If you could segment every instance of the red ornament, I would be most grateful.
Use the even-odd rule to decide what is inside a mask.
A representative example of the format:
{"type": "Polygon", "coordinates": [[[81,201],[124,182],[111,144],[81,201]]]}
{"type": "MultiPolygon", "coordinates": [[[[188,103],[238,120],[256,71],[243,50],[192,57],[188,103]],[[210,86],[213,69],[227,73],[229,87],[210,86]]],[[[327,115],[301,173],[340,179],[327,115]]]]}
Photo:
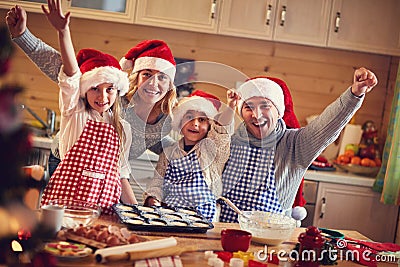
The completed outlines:
{"type": "Polygon", "coordinates": [[[298,238],[300,243],[299,254],[299,259],[295,266],[298,267],[316,267],[320,266],[319,261],[321,257],[321,251],[325,242],[325,238],[322,236],[321,232],[317,227],[313,226],[309,226],[306,230],[306,232],[300,234],[298,238]]]}

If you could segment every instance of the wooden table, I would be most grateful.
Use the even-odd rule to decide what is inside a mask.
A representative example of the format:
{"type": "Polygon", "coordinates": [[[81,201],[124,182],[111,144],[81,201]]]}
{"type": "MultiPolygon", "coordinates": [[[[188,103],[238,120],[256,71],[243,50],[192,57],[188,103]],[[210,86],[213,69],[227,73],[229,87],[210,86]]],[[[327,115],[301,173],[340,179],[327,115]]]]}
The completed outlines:
{"type": "MultiPolygon", "coordinates": [[[[240,229],[239,224],[229,223],[215,223],[214,228],[203,234],[191,233],[173,233],[151,232],[135,232],[139,235],[145,236],[150,240],[158,239],[172,236],[176,238],[178,242],[178,246],[191,246],[196,245],[199,251],[185,253],[180,256],[184,267],[189,267],[208,266],[207,261],[204,257],[204,251],[210,250],[215,251],[222,251],[222,247],[220,241],[220,230],[229,228],[240,229]]],[[[73,266],[134,266],[133,262],[98,263],[96,263],[94,257],[87,257],[81,260],[67,261],[59,261],[59,266],[64,266],[68,267],[73,266]]],[[[273,250],[278,251],[282,249],[288,251],[292,250],[297,241],[298,235],[306,229],[302,228],[297,228],[290,239],[275,247],[268,247],[268,251],[273,250]]],[[[119,223],[117,217],[101,217],[96,223],[104,224],[106,225],[113,224],[123,227],[123,225],[119,223]]],[[[340,231],[347,236],[357,239],[365,240],[367,238],[361,234],[355,231],[340,231]]],[[[252,243],[249,249],[250,252],[257,252],[266,249],[264,245],[252,243]]],[[[338,261],[338,266],[352,267],[363,266],[356,263],[348,261],[338,261]]],[[[385,266],[392,267],[396,266],[395,264],[385,263],[381,263],[377,266],[385,266]]],[[[279,266],[269,262],[267,266],[279,266]]],[[[230,266],[226,262],[225,267],[230,266]]]]}

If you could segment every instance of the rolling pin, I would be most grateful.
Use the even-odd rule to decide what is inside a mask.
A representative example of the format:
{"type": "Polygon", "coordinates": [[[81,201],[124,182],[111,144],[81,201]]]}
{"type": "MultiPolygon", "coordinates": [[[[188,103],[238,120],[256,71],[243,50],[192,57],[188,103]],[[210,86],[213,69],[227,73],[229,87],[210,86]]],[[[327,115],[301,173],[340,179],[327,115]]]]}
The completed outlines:
{"type": "Polygon", "coordinates": [[[122,254],[110,255],[106,256],[105,259],[106,262],[125,261],[133,261],[146,259],[162,257],[171,256],[178,256],[186,252],[196,251],[198,250],[196,246],[192,246],[180,247],[176,246],[174,247],[170,247],[153,250],[139,251],[126,252],[122,254]]]}
{"type": "Polygon", "coordinates": [[[118,246],[105,248],[96,250],[95,257],[97,262],[105,262],[107,257],[111,255],[116,255],[123,254],[131,252],[144,251],[152,251],[165,248],[171,247],[175,247],[177,245],[177,241],[173,236],[168,238],[160,239],[137,243],[133,244],[118,246]]]}

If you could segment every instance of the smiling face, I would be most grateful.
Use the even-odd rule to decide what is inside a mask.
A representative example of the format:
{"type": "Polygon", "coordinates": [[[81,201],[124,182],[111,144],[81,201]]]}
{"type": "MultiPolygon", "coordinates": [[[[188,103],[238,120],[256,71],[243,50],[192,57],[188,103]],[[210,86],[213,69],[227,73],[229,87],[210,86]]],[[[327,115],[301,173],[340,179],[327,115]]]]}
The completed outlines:
{"type": "Polygon", "coordinates": [[[274,104],[268,99],[263,97],[253,97],[245,101],[243,105],[242,110],[242,117],[246,126],[247,130],[255,137],[261,139],[269,135],[275,129],[279,116],[278,111],[274,104]]]}
{"type": "Polygon", "coordinates": [[[181,129],[181,133],[184,139],[185,145],[194,145],[204,138],[207,134],[209,130],[210,126],[209,120],[204,112],[200,112],[189,110],[183,117],[181,123],[182,127],[181,129]]]}
{"type": "Polygon", "coordinates": [[[91,88],[87,91],[86,96],[87,101],[90,106],[101,114],[106,111],[110,109],[115,102],[116,98],[118,95],[118,91],[114,86],[113,84],[109,83],[103,83],[99,85],[91,88]]]}
{"type": "Polygon", "coordinates": [[[141,70],[138,74],[138,85],[137,83],[138,88],[137,93],[141,101],[145,102],[143,103],[153,104],[157,102],[163,98],[170,89],[171,80],[168,75],[165,74],[156,70],[141,70]]]}

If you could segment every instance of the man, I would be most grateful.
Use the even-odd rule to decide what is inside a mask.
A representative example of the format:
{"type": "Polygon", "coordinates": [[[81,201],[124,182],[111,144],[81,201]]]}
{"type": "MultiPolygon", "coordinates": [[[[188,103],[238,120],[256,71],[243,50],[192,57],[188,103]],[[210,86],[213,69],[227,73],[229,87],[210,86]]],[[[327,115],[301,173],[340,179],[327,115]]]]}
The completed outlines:
{"type": "MultiPolygon", "coordinates": [[[[222,196],[229,199],[242,210],[257,210],[290,213],[297,190],[308,167],[317,156],[331,143],[337,138],[341,131],[361,106],[365,96],[378,82],[375,74],[363,67],[355,71],[352,86],[322,112],[320,116],[305,127],[297,129],[287,129],[285,123],[282,118],[285,110],[283,91],[278,84],[267,78],[255,78],[247,81],[237,90],[242,99],[238,105],[238,111],[243,120],[232,137],[231,152],[222,177],[223,181],[223,191],[222,196]]],[[[225,222],[237,222],[237,214],[226,204],[222,203],[220,221],[225,222]]]]}

